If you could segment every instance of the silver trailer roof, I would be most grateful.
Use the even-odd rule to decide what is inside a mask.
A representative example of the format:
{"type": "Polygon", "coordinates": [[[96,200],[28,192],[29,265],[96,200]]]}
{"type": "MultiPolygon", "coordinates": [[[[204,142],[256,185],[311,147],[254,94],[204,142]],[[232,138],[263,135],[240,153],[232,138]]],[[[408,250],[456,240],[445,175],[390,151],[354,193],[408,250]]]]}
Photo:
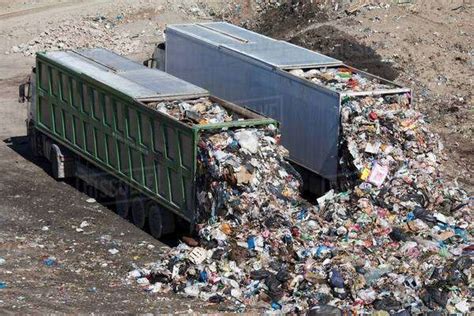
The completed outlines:
{"type": "Polygon", "coordinates": [[[182,24],[168,25],[166,30],[171,32],[175,31],[188,36],[198,38],[214,46],[223,47],[252,58],[271,66],[281,68],[292,68],[310,66],[318,66],[323,67],[343,64],[341,61],[292,44],[284,41],[276,40],[231,24],[224,22],[210,22],[206,23],[182,24]]]}
{"type": "Polygon", "coordinates": [[[178,96],[194,96],[209,95],[208,91],[164,72],[155,69],[151,69],[117,54],[102,48],[96,48],[73,51],[53,51],[47,52],[42,55],[54,62],[59,64],[76,72],[89,77],[113,88],[135,99],[148,99],[178,96]]]}

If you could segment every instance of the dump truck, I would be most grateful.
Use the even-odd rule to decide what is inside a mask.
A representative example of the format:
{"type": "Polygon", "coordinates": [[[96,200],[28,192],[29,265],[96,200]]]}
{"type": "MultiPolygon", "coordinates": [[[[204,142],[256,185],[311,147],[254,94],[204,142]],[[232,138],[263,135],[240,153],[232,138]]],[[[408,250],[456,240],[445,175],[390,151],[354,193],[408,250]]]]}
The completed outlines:
{"type": "MultiPolygon", "coordinates": [[[[395,83],[351,67],[338,60],[284,41],[276,40],[225,22],[200,23],[168,25],[165,31],[166,42],[158,44],[153,54],[151,65],[163,69],[170,74],[209,90],[213,94],[279,121],[283,144],[289,151],[291,160],[303,176],[305,190],[318,195],[326,192],[331,184],[335,184],[339,173],[339,142],[341,102],[348,98],[372,95],[411,94],[410,89],[400,86],[395,83]],[[339,71],[343,74],[350,74],[357,77],[359,81],[376,82],[372,87],[337,86],[331,80],[330,75],[339,71]],[[308,79],[306,73],[320,73],[322,80],[308,79]],[[303,76],[297,71],[304,71],[303,76]]],[[[355,80],[348,79],[345,81],[353,84],[355,80]]]]}
{"type": "Polygon", "coordinates": [[[78,178],[115,201],[115,207],[119,215],[130,219],[136,226],[143,228],[148,223],[150,233],[157,238],[174,231],[177,218],[194,225],[197,203],[196,197],[197,145],[201,134],[230,128],[253,127],[277,123],[273,120],[211,95],[205,90],[157,69],[151,69],[105,49],[76,50],[43,52],[36,54],[36,64],[29,82],[20,86],[20,101],[28,101],[27,133],[34,156],[41,156],[50,161],[52,174],[56,179],[78,178]],[[219,123],[204,123],[184,122],[151,106],[158,103],[191,101],[201,97],[219,105],[238,119],[219,123]]]}

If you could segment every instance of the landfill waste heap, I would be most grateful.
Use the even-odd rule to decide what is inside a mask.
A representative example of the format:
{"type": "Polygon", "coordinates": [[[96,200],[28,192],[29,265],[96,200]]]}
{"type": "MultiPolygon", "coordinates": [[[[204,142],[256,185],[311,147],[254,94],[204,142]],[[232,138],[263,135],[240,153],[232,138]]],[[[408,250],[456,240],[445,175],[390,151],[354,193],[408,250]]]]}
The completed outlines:
{"type": "Polygon", "coordinates": [[[300,69],[294,69],[289,71],[290,73],[299,77],[305,78],[317,84],[325,86],[335,91],[350,91],[354,92],[361,91],[372,91],[377,90],[392,89],[397,88],[393,85],[388,83],[383,83],[377,78],[367,78],[345,67],[338,67],[330,68],[324,67],[326,68],[300,69]]]}
{"type": "Polygon", "coordinates": [[[156,110],[174,117],[181,121],[190,125],[196,124],[203,124],[222,123],[234,120],[236,119],[217,103],[213,102],[207,97],[202,97],[197,99],[184,101],[176,100],[146,104],[150,107],[156,110]]]}
{"type": "MultiPolygon", "coordinates": [[[[319,205],[312,205],[300,196],[301,179],[285,159],[288,153],[279,143],[278,131],[275,127],[230,129],[211,134],[202,134],[199,145],[198,208],[197,245],[181,244],[159,258],[156,262],[129,272],[128,276],[148,291],[164,293],[172,291],[218,304],[220,310],[242,311],[247,308],[280,310],[285,313],[309,312],[315,315],[339,314],[345,311],[404,315],[426,313],[430,311],[469,312],[472,284],[472,200],[454,183],[448,183],[440,176],[441,144],[437,135],[430,133],[421,114],[410,108],[409,95],[345,98],[341,111],[341,164],[343,185],[339,191],[332,190],[317,200],[319,205]]],[[[190,104],[173,108],[160,105],[169,114],[183,120],[187,108],[194,106],[190,104]]],[[[225,110],[214,105],[206,120],[218,117],[223,120],[225,110]]]]}

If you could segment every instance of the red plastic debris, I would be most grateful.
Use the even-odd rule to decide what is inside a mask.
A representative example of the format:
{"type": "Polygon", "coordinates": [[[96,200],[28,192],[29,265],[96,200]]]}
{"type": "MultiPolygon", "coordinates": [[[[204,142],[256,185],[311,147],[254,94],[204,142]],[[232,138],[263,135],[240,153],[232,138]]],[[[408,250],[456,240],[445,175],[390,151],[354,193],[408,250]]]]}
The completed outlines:
{"type": "Polygon", "coordinates": [[[377,113],[376,113],[372,111],[372,112],[369,113],[369,117],[372,121],[373,119],[373,121],[378,119],[378,117],[377,113]]]}

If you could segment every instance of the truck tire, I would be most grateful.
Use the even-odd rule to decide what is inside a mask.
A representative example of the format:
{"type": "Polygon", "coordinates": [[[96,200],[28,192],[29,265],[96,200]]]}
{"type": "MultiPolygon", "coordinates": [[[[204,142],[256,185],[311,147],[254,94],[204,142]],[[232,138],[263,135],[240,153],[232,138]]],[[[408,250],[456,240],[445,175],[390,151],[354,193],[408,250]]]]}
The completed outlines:
{"type": "Polygon", "coordinates": [[[149,229],[152,236],[157,239],[161,238],[163,234],[163,223],[162,212],[161,208],[155,203],[153,202],[149,204],[148,211],[148,219],[149,229]]]}
{"type": "Polygon", "coordinates": [[[153,201],[148,204],[148,219],[149,229],[152,236],[158,239],[164,235],[169,234],[175,231],[175,223],[174,214],[163,208],[153,201]]]}
{"type": "Polygon", "coordinates": [[[117,214],[123,218],[128,218],[130,209],[129,191],[124,185],[117,187],[117,191],[115,197],[115,202],[116,210],[117,214]]]}
{"type": "Polygon", "coordinates": [[[138,195],[132,199],[131,204],[131,215],[132,221],[134,225],[141,229],[143,229],[145,225],[146,216],[145,201],[143,197],[144,196],[138,195]]]}
{"type": "Polygon", "coordinates": [[[40,155],[38,148],[37,138],[36,133],[31,129],[33,128],[29,128],[28,133],[28,139],[30,150],[32,154],[33,157],[39,157],[40,155]]]}
{"type": "Polygon", "coordinates": [[[54,179],[55,178],[57,181],[59,178],[59,168],[58,157],[56,151],[52,149],[50,154],[51,166],[51,173],[54,179]]]}
{"type": "Polygon", "coordinates": [[[93,185],[87,184],[86,185],[86,194],[90,197],[96,200],[97,202],[98,198],[98,191],[93,185]]]}

